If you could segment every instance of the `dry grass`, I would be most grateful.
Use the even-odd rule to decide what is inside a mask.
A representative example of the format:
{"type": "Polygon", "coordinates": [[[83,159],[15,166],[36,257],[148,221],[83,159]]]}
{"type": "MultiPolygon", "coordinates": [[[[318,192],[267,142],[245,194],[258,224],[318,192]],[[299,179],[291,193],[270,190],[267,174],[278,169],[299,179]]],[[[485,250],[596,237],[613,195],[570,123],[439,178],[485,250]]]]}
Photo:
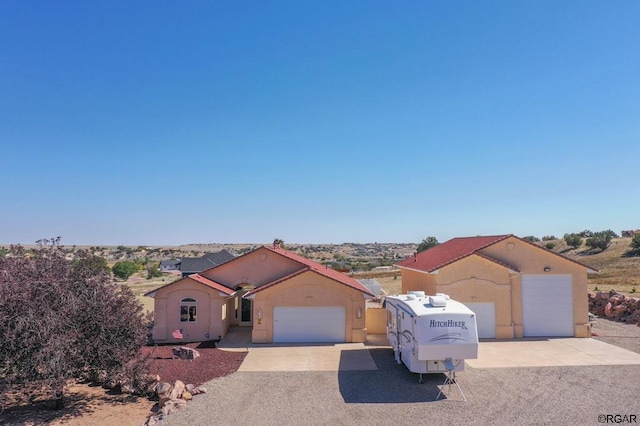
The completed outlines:
{"type": "Polygon", "coordinates": [[[173,272],[169,273],[164,273],[162,277],[146,279],[146,271],[141,271],[131,276],[124,284],[131,288],[147,312],[153,312],[154,308],[154,299],[150,297],[144,296],[145,293],[170,283],[180,278],[182,276],[178,273],[173,272]]]}
{"type": "Polygon", "coordinates": [[[559,243],[555,250],[568,257],[601,271],[596,274],[588,274],[588,286],[590,291],[606,291],[613,290],[630,295],[638,296],[640,289],[640,256],[632,252],[630,245],[631,238],[618,238],[611,241],[610,247],[601,252],[590,252],[584,245],[576,250],[570,249],[565,245],[559,243]],[[632,291],[635,287],[636,292],[632,291]]]}

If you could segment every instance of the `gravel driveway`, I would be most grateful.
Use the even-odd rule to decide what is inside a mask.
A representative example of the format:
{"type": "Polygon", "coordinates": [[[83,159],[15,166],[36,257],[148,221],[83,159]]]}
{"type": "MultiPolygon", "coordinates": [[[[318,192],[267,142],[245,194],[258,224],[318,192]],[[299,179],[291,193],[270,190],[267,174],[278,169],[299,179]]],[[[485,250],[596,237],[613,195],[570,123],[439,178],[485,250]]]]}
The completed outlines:
{"type": "MultiPolygon", "coordinates": [[[[638,397],[640,366],[614,366],[476,369],[468,368],[457,376],[469,402],[463,402],[454,386],[446,399],[434,402],[444,375],[427,375],[424,384],[417,384],[417,376],[395,363],[390,349],[369,349],[379,370],[369,371],[308,372],[239,372],[207,383],[209,394],[196,397],[187,408],[168,417],[164,425],[201,425],[243,423],[267,425],[334,424],[467,424],[541,424],[598,425],[598,415],[635,415],[640,422],[640,403],[638,397]]],[[[599,319],[594,329],[600,339],[640,353],[640,328],[599,319]]]]}

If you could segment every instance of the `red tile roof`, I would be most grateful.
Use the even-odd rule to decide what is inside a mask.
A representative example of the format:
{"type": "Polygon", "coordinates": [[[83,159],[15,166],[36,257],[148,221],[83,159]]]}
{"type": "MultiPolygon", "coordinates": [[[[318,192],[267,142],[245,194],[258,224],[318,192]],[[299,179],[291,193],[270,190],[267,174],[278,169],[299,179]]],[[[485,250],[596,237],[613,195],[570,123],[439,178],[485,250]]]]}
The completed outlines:
{"type": "Polygon", "coordinates": [[[263,248],[297,262],[305,266],[305,268],[299,271],[297,271],[285,277],[282,277],[272,282],[257,288],[249,293],[254,294],[266,288],[271,287],[303,272],[308,271],[312,271],[331,279],[337,282],[362,292],[363,293],[374,297],[375,295],[358,281],[351,277],[306,258],[278,247],[274,248],[264,246],[263,248]]]}
{"type": "Polygon", "coordinates": [[[486,259],[506,267],[516,272],[520,272],[517,268],[478,252],[487,247],[509,238],[515,238],[523,242],[542,250],[584,267],[590,272],[599,272],[589,266],[554,252],[548,250],[536,244],[518,237],[512,234],[506,235],[466,237],[455,238],[419,253],[417,255],[396,263],[397,266],[426,272],[433,272],[445,266],[471,255],[478,255],[486,259]]]}
{"type": "Polygon", "coordinates": [[[230,295],[234,293],[234,290],[230,289],[227,287],[210,279],[209,279],[198,274],[192,274],[187,277],[181,278],[177,280],[165,285],[150,291],[143,295],[146,296],[154,297],[156,292],[164,288],[175,284],[186,279],[190,279],[214,289],[225,294],[230,295]]]}
{"type": "Polygon", "coordinates": [[[396,266],[427,272],[432,272],[441,268],[449,264],[466,257],[481,249],[496,243],[513,235],[499,235],[497,236],[486,236],[455,238],[438,245],[397,263],[396,266]]]}
{"type": "Polygon", "coordinates": [[[198,274],[193,274],[186,277],[208,286],[221,292],[229,295],[235,292],[235,291],[215,281],[205,277],[198,274]]]}

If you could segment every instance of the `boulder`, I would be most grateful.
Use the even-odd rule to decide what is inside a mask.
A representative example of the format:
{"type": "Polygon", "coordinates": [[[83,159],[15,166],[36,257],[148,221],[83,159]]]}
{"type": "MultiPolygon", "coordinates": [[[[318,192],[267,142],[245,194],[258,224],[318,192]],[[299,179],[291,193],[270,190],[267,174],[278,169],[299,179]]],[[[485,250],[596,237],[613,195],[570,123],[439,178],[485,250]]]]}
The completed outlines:
{"type": "Polygon", "coordinates": [[[208,392],[204,386],[198,386],[191,391],[189,392],[193,395],[196,395],[208,392]]]}
{"type": "Polygon", "coordinates": [[[182,381],[178,380],[176,380],[171,391],[169,395],[169,398],[173,400],[181,398],[182,394],[185,390],[185,385],[182,381]]]}
{"type": "Polygon", "coordinates": [[[612,309],[612,303],[610,302],[608,302],[605,307],[604,312],[606,317],[609,318],[613,318],[612,309]]]}
{"type": "Polygon", "coordinates": [[[172,388],[171,384],[166,382],[161,382],[163,383],[158,383],[156,386],[155,391],[157,395],[160,399],[167,397],[171,394],[172,388]]]}
{"type": "Polygon", "coordinates": [[[172,350],[173,354],[173,358],[193,360],[199,357],[200,355],[198,351],[194,349],[184,346],[179,347],[173,347],[172,350]]]}
{"type": "Polygon", "coordinates": [[[182,394],[182,399],[189,401],[193,399],[193,397],[191,393],[189,391],[185,390],[182,394]]]}

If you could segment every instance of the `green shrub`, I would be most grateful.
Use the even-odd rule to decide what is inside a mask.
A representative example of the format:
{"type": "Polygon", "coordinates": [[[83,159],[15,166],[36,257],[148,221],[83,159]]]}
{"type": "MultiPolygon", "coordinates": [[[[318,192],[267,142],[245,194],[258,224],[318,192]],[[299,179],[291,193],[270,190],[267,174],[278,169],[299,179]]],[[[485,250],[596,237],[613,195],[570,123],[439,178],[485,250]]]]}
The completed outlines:
{"type": "Polygon", "coordinates": [[[555,248],[556,244],[552,242],[548,242],[543,246],[549,250],[553,250],[555,248]]]}
{"type": "Polygon", "coordinates": [[[439,243],[436,237],[431,236],[422,240],[419,244],[417,248],[417,252],[421,252],[433,247],[437,246],[439,243]]]}
{"type": "Polygon", "coordinates": [[[154,264],[148,264],[147,267],[147,279],[150,279],[163,276],[163,273],[159,270],[158,265],[154,264]]]}
{"type": "Polygon", "coordinates": [[[556,236],[552,235],[546,235],[541,238],[543,242],[544,241],[549,241],[558,240],[558,238],[556,236]]]}
{"type": "Polygon", "coordinates": [[[636,250],[640,250],[640,234],[637,234],[632,237],[632,238],[630,246],[634,249],[636,250]]]}
{"type": "Polygon", "coordinates": [[[125,260],[126,261],[120,261],[115,264],[112,268],[113,273],[115,277],[119,278],[126,281],[129,277],[138,271],[138,266],[133,262],[125,260]]]}
{"type": "Polygon", "coordinates": [[[602,231],[593,233],[591,237],[586,240],[586,245],[590,248],[595,249],[599,249],[603,251],[608,248],[614,235],[613,231],[608,230],[606,231],[602,231]]]}
{"type": "Polygon", "coordinates": [[[565,234],[563,238],[567,245],[576,249],[582,245],[583,241],[583,240],[580,234],[570,233],[572,234],[565,234]]]}

